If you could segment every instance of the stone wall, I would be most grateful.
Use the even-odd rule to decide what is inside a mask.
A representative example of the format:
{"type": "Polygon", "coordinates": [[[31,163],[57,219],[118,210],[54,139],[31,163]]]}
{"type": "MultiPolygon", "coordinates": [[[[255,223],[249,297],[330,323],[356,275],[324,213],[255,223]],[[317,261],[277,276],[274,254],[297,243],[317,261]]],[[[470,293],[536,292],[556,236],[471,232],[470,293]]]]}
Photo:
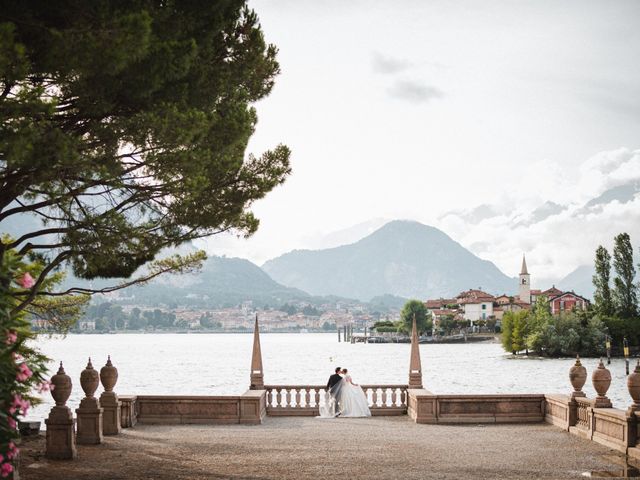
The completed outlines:
{"type": "Polygon", "coordinates": [[[478,395],[436,395],[424,389],[409,389],[408,394],[409,399],[408,408],[408,415],[417,423],[508,423],[541,422],[544,418],[544,408],[545,400],[544,395],[534,394],[478,395]]]}
{"type": "Polygon", "coordinates": [[[137,413],[134,421],[144,424],[260,424],[266,415],[265,391],[261,390],[250,390],[239,396],[184,396],[162,395],[138,395],[135,399],[135,405],[129,411],[137,413]]]}

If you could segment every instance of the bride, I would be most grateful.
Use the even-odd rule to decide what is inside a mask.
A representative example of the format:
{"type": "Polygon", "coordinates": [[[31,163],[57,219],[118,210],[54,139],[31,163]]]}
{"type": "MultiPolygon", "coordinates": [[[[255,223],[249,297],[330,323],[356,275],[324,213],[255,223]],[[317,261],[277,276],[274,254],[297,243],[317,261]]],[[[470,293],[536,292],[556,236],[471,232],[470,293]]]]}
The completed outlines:
{"type": "Polygon", "coordinates": [[[325,405],[320,405],[320,413],[322,418],[345,417],[367,417],[371,416],[367,398],[364,392],[360,386],[354,383],[346,368],[340,372],[343,378],[340,382],[327,392],[325,399],[325,405]]]}

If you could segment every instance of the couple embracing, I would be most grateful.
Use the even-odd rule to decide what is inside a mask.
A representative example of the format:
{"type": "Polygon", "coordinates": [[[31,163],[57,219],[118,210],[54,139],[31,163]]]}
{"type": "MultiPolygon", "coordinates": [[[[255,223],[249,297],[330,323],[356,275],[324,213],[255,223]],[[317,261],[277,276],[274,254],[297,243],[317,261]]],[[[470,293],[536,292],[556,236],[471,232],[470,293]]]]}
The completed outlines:
{"type": "Polygon", "coordinates": [[[327,384],[327,392],[325,396],[325,404],[320,406],[320,416],[324,418],[343,417],[368,417],[372,415],[369,409],[367,397],[361,387],[353,382],[346,368],[337,367],[333,375],[331,375],[327,384]]]}

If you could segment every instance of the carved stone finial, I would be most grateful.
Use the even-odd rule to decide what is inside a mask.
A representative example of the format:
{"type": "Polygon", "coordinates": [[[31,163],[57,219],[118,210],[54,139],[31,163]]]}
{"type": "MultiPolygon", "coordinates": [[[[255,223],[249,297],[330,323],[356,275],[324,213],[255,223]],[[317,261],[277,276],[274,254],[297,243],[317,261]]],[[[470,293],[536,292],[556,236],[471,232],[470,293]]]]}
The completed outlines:
{"type": "Polygon", "coordinates": [[[72,386],[71,378],[65,373],[62,362],[61,362],[57,373],[51,379],[51,383],[55,386],[51,390],[51,394],[55,401],[57,406],[65,406],[66,402],[71,394],[72,386]]]}
{"type": "Polygon", "coordinates": [[[97,389],[99,385],[99,376],[98,372],[94,368],[89,357],[88,363],[85,369],[81,372],[80,379],[81,386],[87,398],[93,398],[94,394],[97,389]]]}
{"type": "Polygon", "coordinates": [[[101,368],[100,373],[100,380],[106,392],[112,392],[118,378],[118,373],[117,368],[113,365],[111,361],[110,356],[108,356],[107,364],[101,368]]]}
{"type": "Polygon", "coordinates": [[[606,395],[611,383],[611,375],[609,370],[604,365],[601,357],[598,366],[594,371],[592,375],[592,383],[598,395],[595,400],[594,408],[607,408],[613,406],[606,395]]]}
{"type": "Polygon", "coordinates": [[[580,360],[579,355],[577,355],[575,364],[570,368],[569,374],[569,378],[574,390],[571,394],[571,398],[580,397],[584,397],[586,396],[582,390],[587,378],[587,371],[585,367],[581,364],[580,360]]]}

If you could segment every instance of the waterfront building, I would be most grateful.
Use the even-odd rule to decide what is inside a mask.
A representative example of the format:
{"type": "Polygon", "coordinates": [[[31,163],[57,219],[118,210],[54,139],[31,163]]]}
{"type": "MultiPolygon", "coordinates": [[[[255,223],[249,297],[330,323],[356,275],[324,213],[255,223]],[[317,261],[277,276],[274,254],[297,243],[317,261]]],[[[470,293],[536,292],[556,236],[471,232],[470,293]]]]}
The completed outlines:
{"type": "Polygon", "coordinates": [[[481,320],[485,320],[494,315],[493,309],[495,298],[494,296],[479,289],[472,289],[461,293],[457,297],[457,302],[461,307],[465,319],[474,322],[481,320]]]}

